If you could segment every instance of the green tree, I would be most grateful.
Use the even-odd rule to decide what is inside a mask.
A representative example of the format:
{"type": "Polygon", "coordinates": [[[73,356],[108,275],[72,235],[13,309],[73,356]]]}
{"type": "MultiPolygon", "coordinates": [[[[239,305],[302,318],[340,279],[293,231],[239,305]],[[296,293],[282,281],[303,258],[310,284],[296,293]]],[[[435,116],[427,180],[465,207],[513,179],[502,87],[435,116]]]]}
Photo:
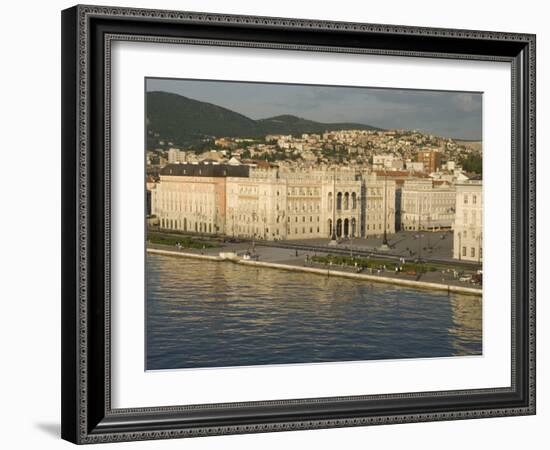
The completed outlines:
{"type": "Polygon", "coordinates": [[[477,174],[482,175],[482,156],[479,154],[470,153],[467,158],[462,158],[461,163],[464,170],[468,172],[472,172],[477,174]]]}

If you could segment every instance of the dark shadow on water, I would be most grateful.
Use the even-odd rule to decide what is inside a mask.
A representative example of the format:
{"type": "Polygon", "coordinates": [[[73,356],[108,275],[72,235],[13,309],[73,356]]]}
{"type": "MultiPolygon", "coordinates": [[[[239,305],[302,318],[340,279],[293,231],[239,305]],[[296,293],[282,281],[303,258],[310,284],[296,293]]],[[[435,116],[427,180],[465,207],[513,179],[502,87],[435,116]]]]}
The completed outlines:
{"type": "Polygon", "coordinates": [[[39,423],[35,424],[36,427],[37,428],[43,432],[53,437],[59,438],[61,435],[61,427],[59,423],[39,423]]]}

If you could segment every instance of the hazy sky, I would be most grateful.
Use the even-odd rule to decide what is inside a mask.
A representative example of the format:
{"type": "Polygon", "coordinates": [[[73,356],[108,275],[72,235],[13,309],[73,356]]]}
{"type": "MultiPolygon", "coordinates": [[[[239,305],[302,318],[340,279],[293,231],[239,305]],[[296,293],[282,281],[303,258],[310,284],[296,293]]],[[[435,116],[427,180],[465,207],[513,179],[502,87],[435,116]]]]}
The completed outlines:
{"type": "Polygon", "coordinates": [[[283,114],[289,114],[321,122],[354,122],[367,124],[387,129],[415,129],[442,136],[466,139],[481,139],[482,129],[482,94],[469,92],[431,91],[302,85],[214,81],[159,79],[147,79],[146,86],[147,91],[163,91],[176,93],[194,99],[215,104],[235,111],[254,119],[265,118],[283,114]]]}

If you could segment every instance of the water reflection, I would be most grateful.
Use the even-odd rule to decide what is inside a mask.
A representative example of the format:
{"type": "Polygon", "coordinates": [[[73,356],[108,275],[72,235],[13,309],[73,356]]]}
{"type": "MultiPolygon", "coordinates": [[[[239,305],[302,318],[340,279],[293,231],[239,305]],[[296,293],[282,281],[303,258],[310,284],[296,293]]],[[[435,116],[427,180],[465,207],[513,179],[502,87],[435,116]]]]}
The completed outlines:
{"type": "Polygon", "coordinates": [[[342,278],[247,267],[231,264],[156,255],[147,255],[147,369],[188,368],[384,359],[481,355],[481,299],[477,297],[409,289],[342,278]]]}

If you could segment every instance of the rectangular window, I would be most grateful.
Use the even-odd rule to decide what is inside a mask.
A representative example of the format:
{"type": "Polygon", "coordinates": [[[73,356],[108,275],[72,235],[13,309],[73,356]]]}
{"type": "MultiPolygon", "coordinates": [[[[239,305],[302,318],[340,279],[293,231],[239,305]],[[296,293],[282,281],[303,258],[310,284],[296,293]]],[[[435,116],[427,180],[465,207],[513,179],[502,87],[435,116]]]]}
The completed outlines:
{"type": "Polygon", "coordinates": [[[471,249],[471,257],[475,257],[475,249],[473,246],[471,249]]]}
{"type": "Polygon", "coordinates": [[[467,250],[465,246],[463,246],[462,249],[462,256],[466,256],[467,254],[467,250]]]}
{"type": "Polygon", "coordinates": [[[466,195],[464,195],[464,204],[468,204],[468,196],[466,195]]]}

